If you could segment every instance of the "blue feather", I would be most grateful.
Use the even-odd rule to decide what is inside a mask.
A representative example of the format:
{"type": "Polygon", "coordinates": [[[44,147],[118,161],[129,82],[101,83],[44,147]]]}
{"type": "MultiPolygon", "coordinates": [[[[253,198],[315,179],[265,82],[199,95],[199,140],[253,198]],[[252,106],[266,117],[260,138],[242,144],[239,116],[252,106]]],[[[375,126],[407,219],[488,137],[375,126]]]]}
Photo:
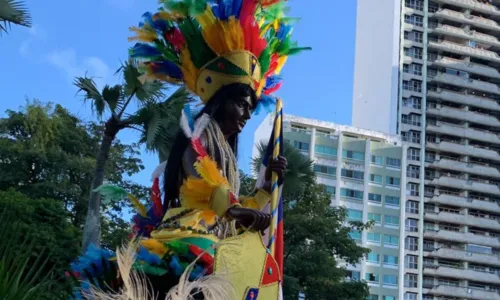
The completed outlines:
{"type": "Polygon", "coordinates": [[[239,20],[242,4],[243,0],[234,0],[233,3],[233,14],[237,20],[238,18],[239,20]]]}
{"type": "Polygon", "coordinates": [[[183,74],[181,69],[174,63],[171,62],[167,60],[161,60],[163,61],[153,62],[150,65],[153,73],[162,74],[166,75],[172,78],[180,80],[183,78],[183,74]]]}
{"type": "Polygon", "coordinates": [[[159,265],[161,264],[161,260],[159,256],[155,254],[150,253],[148,250],[143,247],[140,247],[138,252],[137,254],[137,258],[139,261],[143,261],[151,265],[159,265]]]}
{"type": "Polygon", "coordinates": [[[189,126],[192,132],[193,131],[194,131],[195,122],[192,115],[191,110],[191,108],[187,103],[184,107],[184,111],[188,121],[189,126]]]}
{"type": "Polygon", "coordinates": [[[277,33],[276,32],[276,36],[279,41],[283,41],[288,37],[291,32],[292,28],[292,26],[281,23],[277,33]]]}
{"type": "Polygon", "coordinates": [[[272,96],[262,94],[258,101],[257,100],[257,105],[255,109],[254,110],[254,114],[258,115],[260,112],[260,111],[262,108],[266,110],[267,113],[272,112],[272,110],[276,103],[276,98],[272,96]]]}
{"type": "Polygon", "coordinates": [[[283,81],[283,79],[276,75],[273,75],[266,78],[266,84],[264,89],[269,89],[273,88],[279,84],[281,84],[283,81]]]}
{"type": "Polygon", "coordinates": [[[179,258],[175,255],[173,255],[170,262],[169,267],[173,270],[176,275],[176,276],[180,276],[183,274],[184,270],[180,263],[179,258]]]}
{"type": "Polygon", "coordinates": [[[190,274],[189,279],[190,281],[194,281],[198,279],[204,275],[205,269],[199,265],[195,265],[193,269],[190,274]]]}
{"type": "Polygon", "coordinates": [[[147,44],[140,43],[136,43],[130,50],[130,56],[133,58],[149,58],[147,57],[154,58],[160,57],[163,55],[162,54],[159,50],[152,46],[147,44]]]}

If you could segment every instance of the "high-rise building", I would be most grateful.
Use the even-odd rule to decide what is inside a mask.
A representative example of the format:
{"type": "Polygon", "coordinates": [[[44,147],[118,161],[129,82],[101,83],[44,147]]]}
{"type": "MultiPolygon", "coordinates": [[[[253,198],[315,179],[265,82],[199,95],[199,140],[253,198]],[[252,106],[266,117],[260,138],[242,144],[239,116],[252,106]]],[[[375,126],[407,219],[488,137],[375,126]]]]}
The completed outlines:
{"type": "MultiPolygon", "coordinates": [[[[367,280],[372,294],[370,299],[379,299],[392,300],[401,298],[404,272],[404,249],[405,211],[402,209],[405,197],[406,175],[406,149],[402,147],[399,138],[373,131],[288,115],[283,116],[283,131],[285,142],[289,143],[314,161],[314,169],[317,176],[317,182],[324,185],[326,191],[330,193],[333,206],[345,206],[348,210],[348,219],[354,221],[374,221],[375,225],[367,232],[352,232],[351,236],[359,244],[372,250],[366,260],[356,266],[346,265],[349,271],[348,280],[367,280]]],[[[255,132],[255,146],[261,141],[267,142],[274,118],[270,114],[255,132]]],[[[254,148],[253,157],[257,155],[257,148],[254,148]]]]}
{"type": "Polygon", "coordinates": [[[353,105],[353,126],[400,135],[407,146],[407,196],[404,204],[406,213],[404,239],[404,300],[479,299],[500,299],[500,104],[500,1],[496,0],[358,0],[357,29],[353,105]]]}

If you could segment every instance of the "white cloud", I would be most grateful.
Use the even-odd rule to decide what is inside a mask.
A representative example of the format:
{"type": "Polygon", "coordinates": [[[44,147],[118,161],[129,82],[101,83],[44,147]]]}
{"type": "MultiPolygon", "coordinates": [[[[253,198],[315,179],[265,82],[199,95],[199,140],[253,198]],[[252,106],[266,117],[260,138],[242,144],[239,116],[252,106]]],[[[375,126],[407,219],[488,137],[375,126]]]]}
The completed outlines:
{"type": "Polygon", "coordinates": [[[85,57],[80,59],[77,56],[76,51],[72,48],[66,48],[68,49],[53,51],[47,55],[47,61],[59,69],[72,81],[77,76],[85,76],[92,77],[95,81],[99,88],[101,88],[112,79],[112,73],[110,67],[103,61],[99,58],[94,56],[85,57]]]}

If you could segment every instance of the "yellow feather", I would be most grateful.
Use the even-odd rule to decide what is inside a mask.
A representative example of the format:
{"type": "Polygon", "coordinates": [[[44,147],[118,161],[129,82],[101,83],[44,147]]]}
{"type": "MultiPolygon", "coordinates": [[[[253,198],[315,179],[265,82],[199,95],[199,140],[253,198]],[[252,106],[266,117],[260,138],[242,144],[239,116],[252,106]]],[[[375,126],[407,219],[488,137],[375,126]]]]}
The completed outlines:
{"type": "Polygon", "coordinates": [[[216,163],[208,156],[205,156],[194,164],[195,169],[201,177],[203,179],[209,184],[214,187],[222,185],[228,185],[227,180],[221,175],[216,163]]]}
{"type": "Polygon", "coordinates": [[[180,198],[182,206],[188,208],[193,208],[205,210],[209,208],[210,197],[213,192],[215,188],[206,183],[203,179],[199,179],[194,177],[189,177],[183,184],[180,189],[180,198]]]}
{"type": "Polygon", "coordinates": [[[239,50],[243,50],[245,46],[244,34],[243,30],[239,21],[234,18],[232,15],[227,21],[217,21],[209,26],[206,27],[202,32],[204,38],[208,45],[216,54],[220,55],[225,54],[239,50]]]}
{"type": "Polygon", "coordinates": [[[167,249],[163,244],[158,241],[154,239],[145,239],[140,242],[140,244],[150,252],[157,255],[162,257],[167,253],[167,249]]]}
{"type": "Polygon", "coordinates": [[[264,87],[265,87],[266,83],[266,78],[265,78],[260,81],[259,86],[256,92],[257,97],[260,97],[261,94],[264,87]]]}
{"type": "Polygon", "coordinates": [[[175,21],[180,18],[182,18],[182,16],[180,14],[166,11],[160,11],[156,13],[155,13],[152,18],[153,18],[153,21],[160,19],[171,21],[175,21]]]}
{"type": "Polygon", "coordinates": [[[136,27],[130,27],[129,30],[136,33],[136,36],[132,37],[129,37],[128,40],[129,42],[132,41],[138,40],[144,42],[151,42],[157,39],[157,34],[154,32],[153,32],[136,27]]]}
{"type": "Polygon", "coordinates": [[[195,18],[198,22],[200,25],[202,29],[204,29],[212,25],[216,22],[216,19],[214,15],[210,6],[211,5],[207,5],[207,7],[205,11],[201,14],[197,15],[195,18]]]}
{"type": "Polygon", "coordinates": [[[212,210],[208,210],[200,212],[200,218],[204,220],[207,225],[211,225],[215,224],[216,218],[216,213],[212,210]]]}
{"type": "Polygon", "coordinates": [[[196,89],[196,82],[198,74],[198,70],[195,66],[191,59],[190,54],[190,53],[187,47],[185,47],[181,50],[179,59],[180,61],[180,66],[182,71],[185,84],[188,89],[194,92],[196,89]]]}
{"type": "Polygon", "coordinates": [[[144,205],[135,197],[131,194],[128,194],[128,197],[132,204],[136,209],[141,216],[143,217],[147,217],[147,211],[144,205]]]}
{"type": "Polygon", "coordinates": [[[275,74],[279,75],[288,58],[288,56],[281,56],[283,57],[279,57],[277,62],[278,64],[276,68],[275,74]]]}

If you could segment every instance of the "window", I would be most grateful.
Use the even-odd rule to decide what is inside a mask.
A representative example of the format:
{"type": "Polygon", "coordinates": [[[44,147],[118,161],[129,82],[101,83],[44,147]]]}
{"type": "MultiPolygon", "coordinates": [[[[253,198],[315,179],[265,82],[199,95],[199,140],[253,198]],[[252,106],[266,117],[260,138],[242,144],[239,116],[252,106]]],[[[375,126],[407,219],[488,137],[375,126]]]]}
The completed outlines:
{"type": "Polygon", "coordinates": [[[380,255],[376,253],[372,252],[368,253],[367,257],[367,261],[370,262],[379,264],[380,262],[380,255]]]}
{"type": "Polygon", "coordinates": [[[382,300],[397,300],[397,297],[393,296],[384,296],[383,295],[382,300]]]}
{"type": "Polygon", "coordinates": [[[398,216],[388,215],[384,215],[384,225],[391,226],[399,227],[399,218],[398,216]]]}
{"type": "Polygon", "coordinates": [[[416,288],[418,284],[418,275],[416,274],[411,274],[407,273],[406,275],[405,273],[405,287],[412,288],[416,288]]]}
{"type": "Polygon", "coordinates": [[[405,124],[416,126],[421,126],[421,116],[416,114],[412,114],[406,115],[403,114],[401,117],[401,121],[404,125],[405,124]]]}
{"type": "Polygon", "coordinates": [[[381,203],[382,201],[382,196],[379,194],[377,194],[369,193],[368,197],[368,201],[377,203],[381,203]]]}
{"type": "Polygon", "coordinates": [[[308,152],[309,150],[309,143],[304,142],[294,141],[294,148],[299,150],[302,151],[308,152]]]}
{"type": "Polygon", "coordinates": [[[400,185],[400,178],[393,177],[391,176],[387,176],[386,179],[386,185],[393,186],[395,186],[399,187],[400,185]]]}
{"type": "Polygon", "coordinates": [[[387,196],[386,194],[385,199],[385,205],[388,206],[399,207],[400,205],[400,198],[395,196],[387,196]]]}
{"type": "Polygon", "coordinates": [[[380,244],[381,240],[381,236],[380,233],[367,232],[367,241],[373,243],[380,244]]]}
{"type": "Polygon", "coordinates": [[[430,1],[428,4],[428,12],[433,13],[439,10],[439,4],[430,1]]]}
{"type": "Polygon", "coordinates": [[[324,186],[324,190],[327,194],[328,193],[333,196],[335,195],[335,188],[334,186],[330,186],[326,185],[324,186]]]}
{"type": "Polygon", "coordinates": [[[348,210],[348,219],[351,220],[362,221],[362,216],[363,212],[359,210],[349,209],[348,210]]]}
{"type": "Polygon", "coordinates": [[[368,273],[365,273],[365,280],[372,283],[379,283],[379,276],[378,274],[370,273],[366,272],[368,273]]]}
{"type": "MultiPolygon", "coordinates": [[[[405,47],[404,50],[404,54],[409,57],[411,57],[417,59],[422,59],[423,57],[423,49],[419,47],[413,47],[409,48],[405,47]]],[[[403,83],[404,85],[404,80],[403,83]]]]}
{"type": "Polygon", "coordinates": [[[343,158],[351,159],[353,160],[364,161],[364,156],[365,156],[364,152],[359,152],[348,150],[343,150],[343,158]]]}
{"type": "Polygon", "coordinates": [[[380,226],[381,222],[381,214],[372,213],[368,213],[368,219],[369,221],[373,221],[376,223],[374,224],[379,224],[380,226]]]}
{"type": "Polygon", "coordinates": [[[418,269],[418,256],[412,255],[407,255],[405,258],[405,268],[414,269],[418,269]]]}
{"type": "Polygon", "coordinates": [[[401,166],[401,159],[388,157],[386,159],[386,163],[387,167],[398,168],[402,167],[401,166]]]}
{"type": "Polygon", "coordinates": [[[320,155],[331,156],[337,156],[337,148],[329,147],[327,146],[315,145],[315,153],[320,155]]]}
{"type": "Polygon", "coordinates": [[[368,300],[379,300],[379,296],[375,294],[371,294],[365,299],[368,300]]]}
{"type": "Polygon", "coordinates": [[[352,180],[362,181],[364,177],[364,173],[365,172],[352,170],[342,169],[341,172],[341,176],[347,178],[354,179],[352,180]]]}
{"type": "Polygon", "coordinates": [[[404,20],[405,18],[405,23],[418,26],[423,27],[423,17],[418,15],[405,15],[404,20]]]}
{"type": "Polygon", "coordinates": [[[413,148],[409,148],[407,154],[408,161],[409,160],[420,161],[420,149],[413,148]]]}
{"type": "MultiPolygon", "coordinates": [[[[405,293],[404,300],[417,300],[417,295],[419,294],[413,293],[405,293]]],[[[434,299],[433,297],[430,299],[434,299]]]]}
{"type": "Polygon", "coordinates": [[[344,188],[340,188],[340,193],[342,197],[353,198],[361,200],[363,200],[363,193],[362,191],[354,190],[344,188]]]}
{"type": "MultiPolygon", "coordinates": [[[[413,63],[411,64],[404,64],[403,67],[403,71],[404,73],[413,74],[418,76],[422,76],[422,65],[420,64],[413,63]]],[[[404,106],[408,106],[406,105],[403,103],[404,106]]],[[[407,100],[406,98],[405,100],[407,100]]]]}
{"type": "MultiPolygon", "coordinates": [[[[409,8],[415,9],[421,11],[423,11],[424,5],[424,1],[422,0],[405,0],[405,6],[409,8]]],[[[393,300],[391,299],[382,299],[385,300],[393,300]]]]}
{"type": "Polygon", "coordinates": [[[417,109],[421,109],[421,101],[422,99],[420,97],[412,96],[408,98],[403,98],[403,106],[417,109]]]}
{"type": "Polygon", "coordinates": [[[371,183],[380,184],[381,186],[382,182],[382,177],[381,175],[371,174],[370,175],[370,181],[371,183]]]}
{"type": "Polygon", "coordinates": [[[314,172],[325,174],[333,176],[337,175],[336,174],[336,167],[326,166],[322,165],[314,164],[314,169],[313,167],[314,172]]]}
{"type": "Polygon", "coordinates": [[[378,156],[372,155],[371,158],[371,163],[375,165],[379,165],[382,166],[383,164],[383,158],[382,156],[378,156]]]}
{"type": "Polygon", "coordinates": [[[384,285],[397,286],[398,282],[397,277],[396,275],[384,275],[383,278],[383,283],[384,285]]]}
{"type": "Polygon", "coordinates": [[[414,237],[406,237],[405,240],[405,249],[408,250],[413,251],[417,251],[418,249],[418,238],[414,237]]]}
{"type": "Polygon", "coordinates": [[[407,177],[412,178],[419,179],[420,177],[420,167],[418,166],[408,165],[407,170],[407,177]]]}
{"type": "Polygon", "coordinates": [[[361,232],[356,230],[354,230],[349,233],[349,234],[351,238],[352,239],[356,241],[361,241],[361,232]]]}
{"type": "Polygon", "coordinates": [[[406,204],[406,212],[409,213],[414,214],[418,214],[419,210],[419,203],[415,201],[407,201],[406,204]]]}
{"type": "Polygon", "coordinates": [[[384,255],[384,264],[389,265],[397,266],[398,264],[398,256],[386,255],[384,255]]]}
{"type": "Polygon", "coordinates": [[[384,237],[384,245],[391,246],[398,246],[399,244],[399,237],[397,236],[389,235],[385,234],[384,237]]]}
{"type": "Polygon", "coordinates": [[[467,244],[467,251],[470,252],[475,253],[479,253],[492,254],[492,249],[491,247],[475,245],[473,244],[467,244]]]}
{"type": "Polygon", "coordinates": [[[404,34],[404,39],[417,42],[418,43],[423,43],[423,33],[419,31],[410,31],[412,32],[405,31],[404,34]]]}
{"type": "Polygon", "coordinates": [[[420,144],[421,138],[421,132],[409,131],[407,138],[407,142],[408,141],[412,143],[420,144]]]}
{"type": "Polygon", "coordinates": [[[405,230],[409,232],[418,232],[418,220],[414,219],[411,219],[409,218],[405,220],[405,230]]]}
{"type": "Polygon", "coordinates": [[[360,272],[356,271],[347,270],[346,273],[346,280],[348,281],[353,280],[357,281],[360,280],[360,272]]]}
{"type": "Polygon", "coordinates": [[[411,196],[419,196],[419,185],[415,183],[408,183],[407,185],[407,189],[409,192],[411,196]]]}

